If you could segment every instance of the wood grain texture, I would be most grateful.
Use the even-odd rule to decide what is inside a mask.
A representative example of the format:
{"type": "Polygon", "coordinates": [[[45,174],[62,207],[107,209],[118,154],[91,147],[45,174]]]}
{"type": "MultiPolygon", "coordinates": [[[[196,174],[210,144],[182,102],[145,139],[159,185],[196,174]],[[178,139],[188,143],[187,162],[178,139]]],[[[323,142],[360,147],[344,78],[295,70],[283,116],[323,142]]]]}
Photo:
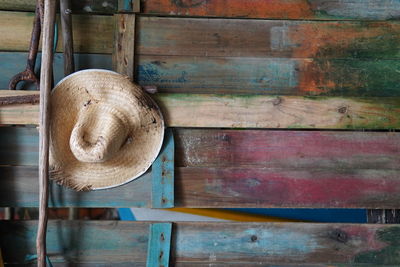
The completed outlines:
{"type": "MultiPolygon", "coordinates": [[[[400,25],[397,21],[383,22],[331,21],[292,21],[276,20],[272,21],[258,20],[179,18],[140,17],[138,24],[140,34],[138,40],[138,54],[216,56],[272,57],[321,58],[399,58],[399,47],[400,25]]],[[[112,53],[114,24],[112,16],[88,15],[73,15],[74,43],[74,50],[78,52],[99,53],[112,53]]],[[[1,33],[3,37],[0,42],[0,51],[27,51],[29,38],[34,14],[27,12],[14,12],[0,11],[1,33]]],[[[61,44],[56,51],[61,51],[61,44]]]]}
{"type": "MultiPolygon", "coordinates": [[[[397,1],[387,0],[380,0],[379,2],[372,0],[333,0],[329,1],[323,0],[293,0],[289,1],[285,0],[278,0],[271,2],[267,2],[264,0],[215,0],[211,1],[197,0],[196,1],[180,0],[173,1],[167,0],[149,0],[141,2],[143,8],[142,12],[149,14],[157,14],[177,16],[237,17],[242,18],[264,18],[305,19],[348,19],[381,20],[398,19],[400,15],[399,9],[400,5],[397,1]]],[[[98,13],[111,14],[117,11],[118,0],[105,0],[101,1],[85,0],[72,0],[74,13],[98,13]]],[[[34,0],[3,0],[0,4],[0,9],[4,10],[27,11],[34,11],[34,0]]]]}
{"type": "MultiPolygon", "coordinates": [[[[21,70],[25,68],[27,53],[23,52],[0,52],[0,65],[1,69],[0,76],[0,88],[7,88],[10,78],[21,70]]],[[[105,54],[80,54],[74,53],[74,59],[76,70],[88,69],[89,68],[112,69],[111,59],[111,55],[105,54]]],[[[63,62],[63,53],[55,53],[54,58],[54,63],[53,67],[54,73],[54,80],[56,84],[59,81],[64,77],[63,62]]],[[[23,82],[20,82],[17,87],[17,89],[34,89],[30,85],[23,82]]],[[[39,53],[37,60],[36,68],[35,72],[39,74],[39,67],[41,62],[39,53]]]]}
{"type": "Polygon", "coordinates": [[[397,208],[400,203],[399,193],[400,189],[399,170],[369,169],[295,169],[284,169],[233,167],[210,168],[204,167],[202,168],[178,168],[176,196],[176,207],[193,207],[197,208],[208,207],[230,208],[235,207],[246,207],[251,208],[255,207],[338,208],[397,208]]]}
{"type": "Polygon", "coordinates": [[[125,75],[129,77],[131,81],[135,81],[135,44],[136,46],[135,30],[136,14],[127,15],[129,14],[118,14],[114,16],[115,23],[114,36],[115,34],[114,41],[113,64],[113,70],[121,74],[125,75]]]}
{"type": "MultiPolygon", "coordinates": [[[[287,168],[309,169],[314,168],[337,170],[346,169],[367,169],[398,170],[400,165],[400,132],[394,132],[303,131],[237,130],[203,129],[185,129],[177,128],[173,130],[176,147],[175,167],[229,167],[238,166],[242,167],[287,168]]],[[[36,128],[22,127],[0,127],[0,139],[4,141],[0,143],[0,165],[22,165],[37,166],[38,158],[38,132],[36,128]]]]}
{"type": "MultiPolygon", "coordinates": [[[[400,170],[400,133],[396,132],[391,133],[385,132],[348,132],[308,131],[281,131],[259,130],[230,130],[208,129],[175,129],[174,133],[176,144],[176,165],[183,167],[232,167],[237,166],[250,168],[255,167],[291,169],[295,168],[304,169],[311,169],[315,168],[336,170],[351,169],[355,170],[362,169],[400,170]]],[[[26,143],[20,146],[16,143],[8,148],[0,148],[0,151],[21,151],[19,157],[23,157],[25,153],[30,151],[30,147],[34,140],[28,130],[13,131],[9,129],[8,136],[6,131],[0,136],[12,144],[11,133],[24,139],[26,143]]],[[[18,160],[7,161],[9,164],[18,160]]],[[[6,158],[1,156],[1,162],[6,158]]]]}
{"type": "Polygon", "coordinates": [[[176,55],[199,56],[239,57],[332,58],[399,58],[400,38],[400,23],[396,21],[385,22],[345,21],[298,21],[276,20],[220,19],[190,18],[146,17],[139,17],[138,22],[138,53],[144,55],[176,55]]]}
{"type": "MultiPolygon", "coordinates": [[[[175,169],[175,206],[190,208],[251,208],[273,207],[310,208],[366,208],[375,209],[380,208],[393,209],[398,207],[400,202],[400,190],[399,169],[395,169],[331,168],[285,168],[239,167],[181,167],[175,169]]],[[[147,175],[138,180],[112,190],[78,193],[52,183],[49,205],[57,207],[151,207],[151,177],[147,175]]],[[[0,206],[27,207],[37,207],[38,203],[37,167],[0,167],[2,178],[0,182],[0,206]]]]}
{"type": "MultiPolygon", "coordinates": [[[[378,266],[397,266],[400,262],[398,255],[399,246],[397,241],[400,234],[399,227],[394,225],[325,224],[277,223],[176,223],[173,230],[171,260],[171,264],[182,264],[182,266],[197,266],[203,264],[241,264],[245,266],[258,263],[265,267],[271,264],[286,266],[297,264],[303,266],[313,265],[322,266],[326,265],[333,266],[358,266],[362,264],[378,266]]],[[[145,222],[67,221],[50,221],[49,226],[49,252],[52,262],[64,262],[86,264],[101,262],[111,265],[118,264],[143,264],[145,259],[148,236],[148,229],[149,223],[145,222]]],[[[22,263],[26,254],[30,254],[34,249],[34,233],[36,226],[36,221],[19,222],[1,221],[0,226],[2,235],[0,239],[6,263],[22,263]]]]}
{"type": "Polygon", "coordinates": [[[264,58],[224,57],[165,56],[138,56],[138,65],[137,82],[142,85],[155,85],[159,88],[159,92],[176,93],[199,93],[238,94],[267,95],[352,96],[360,97],[365,96],[400,96],[400,79],[396,72],[400,67],[400,60],[350,60],[334,59],[330,60],[308,59],[264,58]]]}
{"type": "MultiPolygon", "coordinates": [[[[72,11],[75,13],[91,13],[112,14],[117,12],[118,0],[104,0],[100,1],[94,0],[72,0],[72,11]]],[[[19,11],[35,11],[35,0],[2,0],[0,3],[0,10],[19,11]]]]}
{"type": "MultiPolygon", "coordinates": [[[[303,95],[344,96],[400,96],[400,79],[397,71],[400,67],[399,60],[341,60],[337,59],[327,60],[268,58],[225,58],[211,57],[203,58],[188,56],[157,56],[135,55],[138,62],[136,76],[138,82],[142,85],[157,85],[159,91],[167,93],[230,93],[276,95],[303,95]]],[[[7,88],[10,78],[25,67],[26,52],[0,52],[0,65],[2,69],[0,76],[0,88],[7,88]]],[[[75,54],[75,62],[77,70],[92,68],[112,69],[111,55],[105,54],[75,54]]],[[[63,77],[63,63],[62,54],[56,52],[54,60],[55,83],[63,77]]],[[[26,84],[22,83],[17,88],[27,89],[26,84]]]]}
{"type": "MultiPolygon", "coordinates": [[[[350,98],[318,97],[308,98],[300,97],[232,95],[178,94],[157,94],[155,98],[163,112],[168,127],[212,127],[235,128],[316,128],[339,129],[396,129],[400,127],[399,113],[400,109],[400,98],[350,98]]],[[[37,105],[25,105],[0,106],[0,124],[37,124],[38,109],[37,105]]],[[[8,92],[0,89],[0,96],[34,94],[34,92],[8,92]]]]}
{"type": "MultiPolygon", "coordinates": [[[[94,15],[90,16],[86,15],[72,15],[73,26],[74,51],[80,53],[84,52],[91,53],[106,53],[111,54],[113,49],[113,18],[110,16],[104,16],[94,15]]],[[[31,27],[34,15],[34,13],[24,12],[14,12],[0,11],[0,33],[2,37],[0,43],[0,51],[27,51],[29,43],[27,40],[29,40],[31,33],[31,27]]],[[[57,52],[62,51],[62,32],[59,30],[57,52]]]]}
{"type": "MultiPolygon", "coordinates": [[[[142,177],[126,185],[110,190],[105,190],[86,192],[77,192],[58,185],[52,182],[50,184],[50,189],[49,206],[52,207],[140,207],[151,207],[151,174],[147,173],[142,177]]],[[[0,181],[0,206],[25,207],[38,207],[38,171],[37,167],[8,167],[4,166],[0,167],[2,178],[0,181]]]]}
{"type": "Polygon", "coordinates": [[[367,0],[335,0],[331,1],[321,0],[280,0],[276,1],[254,0],[214,0],[210,1],[204,0],[146,0],[144,6],[144,13],[163,14],[185,16],[202,16],[259,18],[290,19],[330,19],[334,18],[351,19],[396,19],[400,17],[400,4],[398,1],[384,0],[379,1],[367,0]]]}

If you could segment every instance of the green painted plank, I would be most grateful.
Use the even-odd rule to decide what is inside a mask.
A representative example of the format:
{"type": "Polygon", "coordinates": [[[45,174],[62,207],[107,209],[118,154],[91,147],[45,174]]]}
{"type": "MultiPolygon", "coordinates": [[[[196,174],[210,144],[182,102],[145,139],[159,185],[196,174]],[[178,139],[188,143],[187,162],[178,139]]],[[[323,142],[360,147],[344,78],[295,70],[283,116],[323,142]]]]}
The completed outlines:
{"type": "MultiPolygon", "coordinates": [[[[305,266],[315,264],[335,266],[369,264],[376,266],[386,265],[395,266],[400,264],[400,260],[398,256],[399,248],[400,227],[393,225],[326,224],[278,223],[184,223],[178,222],[174,228],[172,239],[172,264],[202,264],[241,263],[245,266],[257,263],[265,266],[269,264],[298,265],[305,266]]],[[[48,228],[48,253],[53,263],[63,262],[87,264],[94,263],[120,264],[127,263],[137,264],[145,262],[149,230],[149,223],[145,222],[89,221],[50,221],[48,228]]],[[[35,241],[37,222],[33,221],[18,222],[0,221],[0,242],[6,263],[23,263],[25,254],[35,254],[35,241]]]]}
{"type": "MultiPolygon", "coordinates": [[[[237,93],[275,95],[315,95],[338,96],[400,96],[400,79],[396,72],[400,67],[400,61],[394,60],[321,60],[258,58],[208,58],[186,57],[146,56],[138,56],[137,79],[140,85],[157,85],[160,92],[199,93],[237,93]]],[[[0,52],[0,66],[3,70],[0,74],[0,88],[7,88],[10,77],[25,69],[26,53],[20,52],[0,52]]],[[[76,54],[75,59],[77,70],[92,68],[112,69],[111,56],[99,54],[76,54]]],[[[57,53],[55,57],[55,82],[59,81],[63,76],[63,63],[62,54],[57,53]]],[[[21,83],[20,88],[27,88],[21,83]]]]}
{"type": "Polygon", "coordinates": [[[334,59],[330,60],[308,59],[262,58],[253,58],[237,57],[231,58],[179,56],[139,56],[137,82],[142,85],[156,85],[163,92],[182,93],[186,92],[195,93],[215,93],[228,94],[237,93],[241,94],[290,95],[354,96],[358,97],[367,96],[400,96],[400,78],[397,72],[400,67],[400,60],[346,60],[334,59]]]}

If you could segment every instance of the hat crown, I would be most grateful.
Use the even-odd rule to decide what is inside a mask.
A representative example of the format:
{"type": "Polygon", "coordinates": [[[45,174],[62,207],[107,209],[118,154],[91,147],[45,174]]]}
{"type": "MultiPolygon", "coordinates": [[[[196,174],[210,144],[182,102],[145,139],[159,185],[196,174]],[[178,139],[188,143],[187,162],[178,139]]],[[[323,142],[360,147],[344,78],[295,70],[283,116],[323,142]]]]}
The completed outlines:
{"type": "Polygon", "coordinates": [[[93,103],[82,108],[79,114],[77,121],[72,130],[70,138],[70,148],[76,159],[82,162],[93,163],[99,163],[104,162],[113,157],[129,139],[128,135],[131,131],[128,121],[124,114],[113,107],[106,105],[93,103]]]}

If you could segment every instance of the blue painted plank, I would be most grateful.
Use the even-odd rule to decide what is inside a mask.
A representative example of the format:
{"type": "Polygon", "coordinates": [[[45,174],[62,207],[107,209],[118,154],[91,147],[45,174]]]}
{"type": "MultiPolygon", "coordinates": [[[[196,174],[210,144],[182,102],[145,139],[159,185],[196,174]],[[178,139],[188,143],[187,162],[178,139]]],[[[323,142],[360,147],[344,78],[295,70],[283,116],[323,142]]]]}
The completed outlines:
{"type": "Polygon", "coordinates": [[[152,166],[152,208],[170,208],[174,207],[174,151],[175,153],[174,145],[174,141],[173,134],[171,129],[167,129],[165,133],[164,139],[164,143],[160,153],[156,160],[152,166]]]}
{"type": "MultiPolygon", "coordinates": [[[[19,72],[23,71],[26,67],[27,53],[23,52],[0,52],[0,65],[1,69],[0,80],[0,88],[4,89],[8,88],[8,84],[11,77],[12,77],[19,72]]],[[[112,68],[112,60],[111,55],[95,54],[74,54],[75,64],[76,70],[80,70],[92,68],[106,69],[111,70],[112,68]]],[[[56,53],[54,57],[54,74],[56,83],[64,77],[63,68],[63,53],[56,53]]],[[[35,69],[36,73],[39,73],[41,60],[41,55],[39,52],[38,56],[35,69]]],[[[18,84],[18,89],[33,89],[35,88],[26,84],[22,82],[18,84]]]]}
{"type": "Polygon", "coordinates": [[[252,208],[233,208],[229,210],[254,214],[277,217],[296,220],[318,222],[341,223],[367,223],[367,213],[366,209],[274,209],[252,208]]]}
{"type": "Polygon", "coordinates": [[[169,263],[171,243],[172,227],[172,223],[155,223],[150,225],[149,230],[150,234],[148,244],[147,258],[147,262],[146,267],[168,267],[169,263]]]}

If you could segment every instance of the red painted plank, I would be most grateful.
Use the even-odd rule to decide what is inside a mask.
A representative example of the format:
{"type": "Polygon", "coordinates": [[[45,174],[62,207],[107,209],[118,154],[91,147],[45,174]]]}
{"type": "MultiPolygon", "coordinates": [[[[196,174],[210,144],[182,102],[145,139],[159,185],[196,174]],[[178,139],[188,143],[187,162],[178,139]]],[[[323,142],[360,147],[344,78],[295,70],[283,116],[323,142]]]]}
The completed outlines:
{"type": "Polygon", "coordinates": [[[302,208],[307,207],[318,208],[395,208],[400,206],[400,170],[350,169],[281,169],[259,168],[224,168],[178,168],[177,175],[176,205],[184,207],[212,207],[216,208],[229,207],[293,207],[302,208]]]}
{"type": "Polygon", "coordinates": [[[195,167],[204,166],[226,167],[243,166],[265,167],[272,168],[326,168],[341,169],[345,168],[358,169],[400,169],[400,132],[354,132],[314,131],[280,131],[258,130],[224,130],[180,129],[175,131],[177,151],[177,165],[182,166],[191,166],[195,167]]]}

